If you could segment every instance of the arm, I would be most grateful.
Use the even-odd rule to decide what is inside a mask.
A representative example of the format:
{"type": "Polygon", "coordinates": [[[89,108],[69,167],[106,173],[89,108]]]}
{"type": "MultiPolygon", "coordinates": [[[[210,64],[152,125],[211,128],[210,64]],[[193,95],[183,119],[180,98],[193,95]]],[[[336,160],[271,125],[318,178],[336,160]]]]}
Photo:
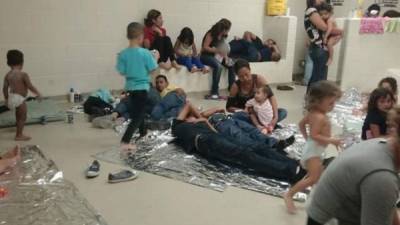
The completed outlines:
{"type": "Polygon", "coordinates": [[[234,83],[231,88],[230,91],[230,93],[226,106],[227,111],[232,113],[236,111],[234,110],[238,110],[240,109],[235,106],[235,99],[238,94],[239,90],[239,89],[236,83],[234,83]]]}
{"type": "Polygon", "coordinates": [[[25,73],[24,80],[25,84],[27,85],[28,89],[38,97],[41,97],[41,95],[39,91],[38,91],[36,87],[34,87],[28,75],[26,74],[25,73]]]}
{"type": "Polygon", "coordinates": [[[214,114],[217,113],[223,113],[226,111],[222,108],[221,108],[215,107],[217,108],[212,108],[200,113],[202,117],[207,118],[208,118],[214,114]]]}
{"type": "Polygon", "coordinates": [[[361,225],[372,225],[395,224],[396,221],[393,216],[397,216],[395,205],[398,197],[397,180],[396,175],[390,173],[386,171],[380,171],[372,174],[365,178],[360,185],[361,205],[361,225]]]}
{"type": "Polygon", "coordinates": [[[144,39],[143,44],[144,48],[149,49],[151,48],[151,44],[149,39],[145,38],[147,39],[144,39]]]}
{"type": "Polygon", "coordinates": [[[203,51],[204,51],[212,53],[218,53],[218,50],[214,47],[210,47],[212,41],[212,37],[210,33],[209,32],[206,36],[202,46],[203,51]]]}
{"type": "Polygon", "coordinates": [[[193,55],[191,56],[196,57],[198,56],[197,49],[197,48],[194,42],[193,43],[192,45],[193,55]]]}
{"type": "Polygon", "coordinates": [[[306,129],[307,120],[306,118],[308,117],[305,117],[299,122],[298,127],[299,125],[299,129],[301,133],[305,140],[309,139],[308,138],[307,132],[306,129]]]}
{"type": "Polygon", "coordinates": [[[278,121],[278,106],[277,101],[275,96],[273,96],[269,98],[269,100],[273,110],[273,118],[270,124],[274,128],[278,121]]]}
{"type": "Polygon", "coordinates": [[[327,29],[324,35],[324,43],[326,44],[328,41],[329,36],[330,36],[334,26],[333,21],[330,17],[327,22],[327,29]]]}
{"type": "Polygon", "coordinates": [[[248,109],[249,111],[249,115],[252,122],[254,126],[255,126],[260,130],[261,130],[265,127],[261,124],[260,124],[256,113],[254,111],[253,107],[249,107],[248,109]]]}
{"type": "Polygon", "coordinates": [[[393,223],[391,224],[396,225],[400,225],[400,221],[399,214],[397,210],[395,210],[395,212],[393,214],[393,223]]]}
{"type": "Polygon", "coordinates": [[[7,102],[8,100],[8,94],[9,84],[7,78],[7,76],[6,76],[3,83],[3,92],[4,98],[7,102]]]}
{"type": "Polygon", "coordinates": [[[327,31],[328,27],[324,20],[321,17],[317,11],[315,11],[315,12],[311,14],[310,19],[310,20],[312,23],[317,29],[322,31],[325,32],[327,31]]]}
{"type": "Polygon", "coordinates": [[[176,55],[180,56],[184,56],[183,52],[179,50],[181,49],[179,48],[181,43],[179,43],[181,42],[177,39],[174,46],[174,51],[176,55]]]}
{"type": "Polygon", "coordinates": [[[317,114],[313,114],[315,115],[309,116],[310,132],[310,137],[321,145],[325,145],[332,144],[336,146],[340,145],[340,140],[325,136],[321,134],[322,130],[322,129],[326,123],[326,120],[325,115],[317,114]]]}

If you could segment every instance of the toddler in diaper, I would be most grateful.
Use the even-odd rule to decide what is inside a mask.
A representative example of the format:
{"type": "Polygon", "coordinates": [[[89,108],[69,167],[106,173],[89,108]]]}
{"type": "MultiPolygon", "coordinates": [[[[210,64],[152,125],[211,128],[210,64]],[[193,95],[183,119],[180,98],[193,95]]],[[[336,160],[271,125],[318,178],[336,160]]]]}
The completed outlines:
{"type": "Polygon", "coordinates": [[[27,95],[29,90],[34,93],[37,97],[41,98],[41,95],[37,89],[33,86],[31,82],[28,74],[22,71],[23,65],[23,53],[18,50],[10,50],[7,54],[7,63],[11,69],[6,75],[4,81],[3,93],[5,98],[6,104],[11,110],[15,110],[16,120],[16,132],[15,141],[27,141],[31,139],[30,137],[23,134],[23,130],[27,115],[27,107],[25,101],[27,95]]]}
{"type": "Polygon", "coordinates": [[[288,192],[284,194],[284,199],[288,213],[295,213],[296,209],[292,198],[296,193],[314,185],[318,181],[323,169],[322,163],[327,145],[332,144],[338,148],[341,144],[341,140],[331,137],[331,125],[327,113],[333,110],[335,103],[341,96],[341,91],[335,83],[328,81],[320,81],[315,83],[311,86],[306,98],[306,108],[307,112],[303,119],[300,121],[299,126],[300,131],[307,141],[301,157],[300,163],[307,171],[307,175],[305,179],[301,180],[291,187],[288,192]],[[306,126],[309,126],[309,132],[307,132],[306,126]]]}

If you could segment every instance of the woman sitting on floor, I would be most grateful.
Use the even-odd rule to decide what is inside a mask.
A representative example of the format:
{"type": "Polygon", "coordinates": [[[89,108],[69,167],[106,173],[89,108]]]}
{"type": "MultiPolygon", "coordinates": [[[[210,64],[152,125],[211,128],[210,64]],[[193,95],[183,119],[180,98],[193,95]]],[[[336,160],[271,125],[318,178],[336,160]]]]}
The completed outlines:
{"type": "MultiPolygon", "coordinates": [[[[251,71],[249,63],[246,60],[240,59],[235,62],[234,69],[238,77],[238,78],[232,86],[228,100],[226,105],[226,109],[230,112],[241,112],[239,113],[235,113],[235,117],[239,118],[250,123],[252,123],[248,114],[243,112],[246,106],[246,102],[254,98],[258,88],[261,88],[267,86],[267,82],[263,76],[254,74],[251,74],[251,71]]],[[[273,118],[270,124],[275,128],[276,124],[286,118],[288,112],[284,109],[279,109],[277,103],[276,99],[271,89],[268,98],[271,102],[275,102],[272,104],[273,110],[273,118]]]]}

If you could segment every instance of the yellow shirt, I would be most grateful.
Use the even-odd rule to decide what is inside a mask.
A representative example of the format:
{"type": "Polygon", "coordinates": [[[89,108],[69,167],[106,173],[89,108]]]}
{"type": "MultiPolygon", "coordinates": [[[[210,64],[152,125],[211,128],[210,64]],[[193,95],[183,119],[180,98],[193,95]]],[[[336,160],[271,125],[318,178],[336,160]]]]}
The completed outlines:
{"type": "Polygon", "coordinates": [[[178,87],[174,86],[176,85],[169,84],[160,94],[160,95],[162,98],[166,96],[169,92],[176,90],[178,87]]]}

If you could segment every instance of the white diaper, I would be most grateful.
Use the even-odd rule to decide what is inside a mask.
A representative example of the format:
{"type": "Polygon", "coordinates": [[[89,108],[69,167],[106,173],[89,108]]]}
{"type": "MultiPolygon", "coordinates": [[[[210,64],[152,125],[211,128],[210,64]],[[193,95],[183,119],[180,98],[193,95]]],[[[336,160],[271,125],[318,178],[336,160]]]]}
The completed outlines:
{"type": "Polygon", "coordinates": [[[18,94],[13,93],[9,93],[8,100],[8,105],[7,105],[10,110],[12,110],[18,107],[24,103],[25,99],[26,98],[18,94]]]}
{"type": "Polygon", "coordinates": [[[326,147],[320,145],[316,142],[310,138],[309,138],[306,143],[304,148],[302,156],[300,160],[300,163],[303,168],[306,169],[306,161],[311,158],[316,157],[320,157],[322,161],[323,160],[325,155],[325,151],[326,147]]]}

